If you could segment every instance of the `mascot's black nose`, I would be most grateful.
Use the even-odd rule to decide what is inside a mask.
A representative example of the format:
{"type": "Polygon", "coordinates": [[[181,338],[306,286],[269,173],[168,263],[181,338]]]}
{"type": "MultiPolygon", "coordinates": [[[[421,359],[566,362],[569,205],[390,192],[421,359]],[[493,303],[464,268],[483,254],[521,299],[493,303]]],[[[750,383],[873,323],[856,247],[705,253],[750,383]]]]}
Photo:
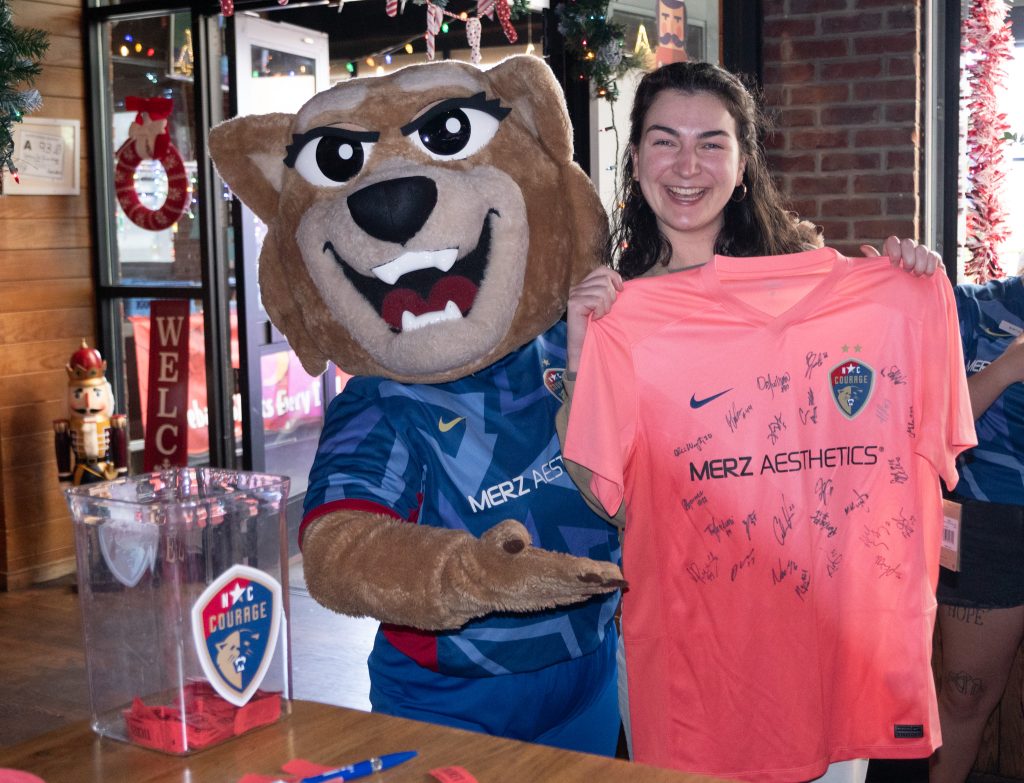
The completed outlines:
{"type": "Polygon", "coordinates": [[[368,234],[380,240],[404,244],[420,230],[430,215],[437,201],[437,188],[434,181],[426,177],[417,176],[389,180],[368,186],[350,195],[347,200],[351,214],[356,224],[368,234]]]}

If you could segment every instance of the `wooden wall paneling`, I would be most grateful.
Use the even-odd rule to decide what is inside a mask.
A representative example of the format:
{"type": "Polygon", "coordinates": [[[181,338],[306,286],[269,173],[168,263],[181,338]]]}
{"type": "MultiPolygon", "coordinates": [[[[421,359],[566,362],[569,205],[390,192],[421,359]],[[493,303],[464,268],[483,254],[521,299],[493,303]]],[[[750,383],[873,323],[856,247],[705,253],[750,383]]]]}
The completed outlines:
{"type": "MultiPolygon", "coordinates": [[[[17,196],[12,198],[4,198],[0,203],[0,220],[21,220],[43,218],[88,218],[91,213],[86,199],[71,198],[64,196],[35,196],[30,198],[17,196]]],[[[0,257],[0,265],[7,261],[14,262],[18,260],[18,256],[0,257]]]]}
{"type": "Polygon", "coordinates": [[[36,80],[35,87],[41,91],[53,97],[84,99],[85,93],[85,81],[83,72],[78,68],[65,66],[53,65],[42,72],[36,80]]]}
{"type": "Polygon", "coordinates": [[[9,540],[21,554],[11,561],[12,570],[30,569],[37,566],[41,561],[40,554],[56,553],[59,558],[74,554],[74,534],[71,521],[65,509],[62,509],[60,515],[12,529],[9,534],[9,540]]]}
{"type": "MultiPolygon", "coordinates": [[[[38,370],[54,369],[63,370],[70,356],[80,345],[82,335],[76,335],[57,340],[21,343],[7,346],[0,354],[0,377],[15,375],[26,367],[32,366],[38,370]]],[[[65,373],[65,390],[67,378],[65,373]]],[[[62,392],[61,399],[65,396],[62,392]]]]}
{"type": "MultiPolygon", "coordinates": [[[[19,252],[25,249],[52,249],[81,248],[88,247],[90,242],[90,232],[89,219],[82,217],[71,217],[39,218],[33,217],[30,221],[30,232],[3,229],[16,227],[3,224],[18,223],[10,220],[0,219],[0,252],[5,251],[19,252]]],[[[25,269],[25,279],[32,279],[32,269],[25,269]]],[[[27,196],[15,196],[14,198],[34,199],[39,197],[27,196]]],[[[62,198],[76,198],[70,195],[62,198]]]]}
{"type": "MultiPolygon", "coordinates": [[[[77,278],[69,280],[58,280],[41,282],[33,281],[0,284],[0,312],[21,311],[40,311],[87,306],[92,307],[94,286],[90,279],[77,278]]],[[[65,362],[74,348],[64,357],[65,362]]],[[[21,372],[30,371],[26,366],[21,372]]],[[[0,221],[0,231],[4,228],[0,221]]]]}
{"type": "Polygon", "coordinates": [[[88,108],[82,100],[71,98],[50,96],[45,98],[43,105],[39,111],[33,115],[42,118],[62,118],[79,120],[80,126],[84,127],[88,117],[88,108]]]}
{"type": "Polygon", "coordinates": [[[36,466],[39,470],[39,481],[40,485],[48,484],[47,477],[48,469],[54,457],[54,448],[52,432],[46,431],[39,431],[15,437],[8,434],[6,440],[8,447],[0,458],[0,470],[11,467],[28,466],[36,466]]]}
{"type": "MultiPolygon", "coordinates": [[[[4,500],[11,507],[19,507],[23,509],[31,502],[37,502],[39,498],[47,497],[49,492],[61,492],[57,476],[56,465],[51,463],[43,471],[38,465],[18,466],[8,468],[3,471],[5,477],[4,492],[4,500]]],[[[55,513],[62,508],[61,501],[47,506],[55,513]]],[[[46,503],[51,504],[49,498],[46,503]]]]}
{"type": "Polygon", "coordinates": [[[74,549],[70,517],[57,479],[53,448],[52,419],[66,415],[66,361],[84,337],[95,345],[95,309],[88,159],[89,138],[80,0],[10,0],[14,24],[47,30],[50,45],[36,83],[44,103],[35,116],[41,118],[78,119],[81,125],[80,176],[81,193],[77,196],[26,195],[0,198],[0,446],[0,589],[16,589],[74,571],[74,549]]]}
{"type": "MultiPolygon", "coordinates": [[[[44,29],[49,33],[51,50],[54,48],[55,38],[63,37],[79,41],[81,17],[80,9],[72,6],[56,6],[50,2],[14,2],[13,7],[13,22],[18,27],[32,27],[44,29]]],[[[52,52],[48,52],[47,61],[57,61],[52,52]]],[[[81,69],[81,57],[73,63],[81,69]]]]}
{"type": "Polygon", "coordinates": [[[59,339],[70,333],[78,333],[84,338],[93,331],[94,313],[91,308],[79,307],[47,314],[43,319],[38,312],[21,312],[0,314],[0,344],[24,342],[30,339],[59,339]]]}
{"type": "MultiPolygon", "coordinates": [[[[25,405],[48,404],[54,401],[63,401],[66,395],[67,377],[65,370],[38,372],[6,377],[0,385],[0,408],[15,407],[25,405]]],[[[89,339],[92,345],[91,335],[84,335],[89,339]]]]}
{"type": "Polygon", "coordinates": [[[0,408],[0,428],[11,437],[23,436],[28,434],[42,432],[52,435],[52,420],[67,417],[66,406],[63,400],[48,400],[42,403],[0,408]]]}

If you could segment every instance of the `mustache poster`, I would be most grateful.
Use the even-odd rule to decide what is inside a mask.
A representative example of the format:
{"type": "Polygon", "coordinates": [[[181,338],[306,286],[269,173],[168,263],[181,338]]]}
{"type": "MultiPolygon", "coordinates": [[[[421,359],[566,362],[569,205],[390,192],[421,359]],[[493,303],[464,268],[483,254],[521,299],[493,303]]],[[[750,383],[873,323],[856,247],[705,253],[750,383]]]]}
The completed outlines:
{"type": "Polygon", "coordinates": [[[685,46],[686,16],[686,9],[684,0],[658,0],[657,12],[658,20],[658,44],[656,52],[656,62],[658,66],[673,62],[685,61],[689,59],[685,46]]]}

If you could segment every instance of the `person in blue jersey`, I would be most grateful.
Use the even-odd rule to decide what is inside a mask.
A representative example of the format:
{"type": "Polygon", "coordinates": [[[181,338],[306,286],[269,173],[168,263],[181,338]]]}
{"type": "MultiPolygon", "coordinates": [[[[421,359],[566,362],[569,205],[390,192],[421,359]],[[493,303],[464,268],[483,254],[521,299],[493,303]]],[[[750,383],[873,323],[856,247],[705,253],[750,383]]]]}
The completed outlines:
{"type": "Polygon", "coordinates": [[[977,756],[985,724],[1003,694],[1016,653],[1024,637],[1024,286],[1019,276],[978,284],[961,284],[954,288],[971,399],[979,444],[960,459],[954,496],[961,504],[959,571],[941,569],[938,593],[942,658],[939,687],[939,708],[943,743],[930,760],[931,783],[964,783],[977,756]]]}
{"type": "Polygon", "coordinates": [[[266,309],[310,373],[319,373],[328,359],[354,376],[330,406],[310,478],[300,539],[309,595],[331,610],[382,621],[369,662],[373,710],[576,750],[613,755],[618,737],[614,620],[622,582],[617,532],[588,508],[565,471],[554,425],[565,359],[564,312],[569,289],[600,261],[607,236],[607,219],[592,183],[572,161],[570,126],[559,85],[542,59],[515,56],[486,71],[457,61],[411,66],[386,77],[350,80],[314,97],[296,113],[235,118],[210,131],[210,153],[224,181],[269,225],[260,260],[260,287],[266,309]]]}

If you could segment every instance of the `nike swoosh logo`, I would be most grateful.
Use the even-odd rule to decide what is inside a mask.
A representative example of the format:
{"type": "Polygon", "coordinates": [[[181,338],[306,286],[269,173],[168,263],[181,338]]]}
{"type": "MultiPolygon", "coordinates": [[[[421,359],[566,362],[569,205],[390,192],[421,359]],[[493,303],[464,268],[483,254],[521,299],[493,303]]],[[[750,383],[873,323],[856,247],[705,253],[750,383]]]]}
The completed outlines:
{"type": "Polygon", "coordinates": [[[444,422],[442,418],[439,417],[438,428],[442,433],[446,433],[459,423],[464,420],[464,417],[458,417],[448,422],[444,422]]]}
{"type": "Polygon", "coordinates": [[[695,409],[699,408],[720,397],[726,394],[733,389],[729,388],[712,396],[699,400],[693,395],[691,395],[690,406],[691,408],[695,409]]]}
{"type": "Polygon", "coordinates": [[[982,331],[989,336],[998,339],[1002,339],[1014,337],[1015,335],[1011,334],[1008,332],[1003,332],[991,329],[987,327],[981,327],[982,331]]]}

